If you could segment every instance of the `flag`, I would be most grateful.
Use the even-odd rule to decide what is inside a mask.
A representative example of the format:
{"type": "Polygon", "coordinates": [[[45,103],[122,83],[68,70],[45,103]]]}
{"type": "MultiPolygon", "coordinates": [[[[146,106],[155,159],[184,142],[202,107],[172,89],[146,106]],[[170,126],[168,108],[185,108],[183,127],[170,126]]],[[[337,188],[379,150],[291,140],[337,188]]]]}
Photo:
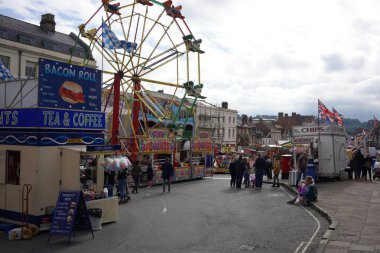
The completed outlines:
{"type": "Polygon", "coordinates": [[[137,46],[137,44],[132,42],[130,42],[123,40],[119,40],[115,34],[105,22],[103,20],[102,27],[102,47],[105,48],[112,50],[115,49],[123,49],[127,51],[129,53],[131,53],[136,50],[137,46]]]}
{"type": "Polygon", "coordinates": [[[14,78],[8,69],[3,65],[1,61],[0,62],[0,80],[6,81],[11,80],[15,79],[14,78]]]}
{"type": "Polygon", "coordinates": [[[374,120],[373,118],[374,122],[375,123],[373,123],[375,128],[377,128],[379,124],[379,123],[378,119],[374,116],[374,120]]]}
{"type": "Polygon", "coordinates": [[[334,119],[335,117],[336,122],[339,126],[343,126],[343,116],[335,110],[334,106],[332,109],[333,109],[334,119]]]}
{"type": "Polygon", "coordinates": [[[324,119],[330,122],[330,123],[334,123],[335,119],[334,114],[329,110],[327,108],[318,98],[318,105],[319,115],[324,119]]]}

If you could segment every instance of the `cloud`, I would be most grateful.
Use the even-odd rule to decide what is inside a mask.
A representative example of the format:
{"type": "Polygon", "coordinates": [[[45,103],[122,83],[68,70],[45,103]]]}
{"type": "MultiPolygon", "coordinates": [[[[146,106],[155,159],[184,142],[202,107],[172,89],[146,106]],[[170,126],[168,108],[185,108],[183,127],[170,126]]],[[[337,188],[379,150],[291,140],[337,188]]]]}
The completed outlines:
{"type": "MultiPolygon", "coordinates": [[[[379,85],[380,47],[380,17],[378,13],[380,1],[376,0],[354,1],[328,0],[309,1],[297,0],[292,1],[272,0],[207,1],[201,0],[176,0],[173,4],[183,6],[182,13],[190,32],[182,21],[178,22],[185,34],[192,32],[195,37],[203,40],[201,47],[206,53],[200,56],[201,81],[205,86],[203,90],[209,102],[220,105],[222,101],[228,101],[231,108],[247,115],[287,113],[295,112],[310,115],[316,114],[316,106],[318,97],[329,107],[333,106],[346,117],[357,118],[365,120],[374,116],[380,117],[378,89],[379,85]]],[[[100,5],[100,1],[83,0],[79,1],[69,0],[64,1],[52,0],[15,0],[11,3],[1,0],[1,14],[9,15],[39,25],[40,15],[49,12],[56,15],[57,30],[64,33],[77,32],[78,25],[87,21],[100,5]]],[[[148,76],[163,81],[174,80],[176,71],[169,66],[153,73],[148,76]]],[[[192,54],[190,59],[191,65],[189,72],[191,80],[198,81],[196,55],[192,54]]],[[[155,29],[145,44],[146,49],[152,49],[159,39],[159,29],[155,29]]],[[[180,41],[183,35],[175,24],[169,31],[174,41],[180,41]]],[[[149,17],[155,17],[163,10],[156,5],[149,9],[149,17]]],[[[90,21],[90,25],[99,25],[103,12],[90,21]]],[[[181,64],[180,71],[181,81],[186,78],[186,67],[181,64]]],[[[170,20],[165,14],[162,18],[164,23],[170,20]]],[[[163,40],[162,47],[166,46],[168,42],[163,40]]],[[[122,28],[115,28],[119,34],[122,28]]]]}

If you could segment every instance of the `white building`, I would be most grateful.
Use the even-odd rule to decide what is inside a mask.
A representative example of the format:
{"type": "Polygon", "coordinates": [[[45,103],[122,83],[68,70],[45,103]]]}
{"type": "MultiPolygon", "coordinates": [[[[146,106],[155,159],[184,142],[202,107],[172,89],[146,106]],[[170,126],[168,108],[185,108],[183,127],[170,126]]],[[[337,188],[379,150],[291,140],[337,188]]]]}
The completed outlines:
{"type": "Polygon", "coordinates": [[[237,135],[237,110],[228,109],[228,102],[222,102],[222,107],[216,106],[211,105],[204,102],[197,103],[195,118],[194,121],[194,126],[195,132],[204,131],[209,132],[215,144],[220,144],[222,151],[227,152],[233,152],[235,151],[237,135]]]}
{"type": "Polygon", "coordinates": [[[73,33],[69,35],[55,31],[55,24],[54,15],[50,14],[45,14],[41,16],[40,26],[29,23],[2,15],[0,15],[0,60],[10,71],[15,78],[36,78],[38,74],[38,62],[39,58],[61,61],[67,63],[71,59],[71,63],[78,65],[82,64],[88,58],[88,67],[96,67],[96,63],[92,56],[90,48],[73,33]]]}

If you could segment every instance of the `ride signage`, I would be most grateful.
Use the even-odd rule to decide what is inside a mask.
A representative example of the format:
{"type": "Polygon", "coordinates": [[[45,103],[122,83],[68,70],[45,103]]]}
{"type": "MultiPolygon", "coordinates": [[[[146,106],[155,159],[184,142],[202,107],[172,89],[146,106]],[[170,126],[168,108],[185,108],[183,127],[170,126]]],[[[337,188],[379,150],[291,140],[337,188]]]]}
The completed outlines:
{"type": "Polygon", "coordinates": [[[172,141],[170,140],[161,139],[157,140],[153,139],[146,139],[144,140],[140,140],[140,151],[143,153],[163,153],[168,154],[172,152],[174,147],[172,141]]]}
{"type": "Polygon", "coordinates": [[[213,148],[212,142],[211,140],[203,139],[197,139],[193,141],[192,146],[192,150],[195,152],[200,152],[204,151],[211,152],[213,148]]]}

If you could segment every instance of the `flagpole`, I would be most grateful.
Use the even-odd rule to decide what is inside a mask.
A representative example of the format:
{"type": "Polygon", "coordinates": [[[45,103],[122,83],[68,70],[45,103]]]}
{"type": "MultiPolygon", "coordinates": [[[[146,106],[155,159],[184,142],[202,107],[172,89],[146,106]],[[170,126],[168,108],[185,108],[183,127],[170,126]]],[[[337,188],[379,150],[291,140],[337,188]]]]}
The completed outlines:
{"type": "MultiPolygon", "coordinates": [[[[318,119],[317,125],[318,123],[318,146],[319,148],[320,140],[320,119],[319,115],[320,117],[319,108],[319,104],[318,102],[318,106],[317,109],[318,107],[317,111],[318,119]]],[[[319,99],[318,100],[319,102],[319,99]]]]}

